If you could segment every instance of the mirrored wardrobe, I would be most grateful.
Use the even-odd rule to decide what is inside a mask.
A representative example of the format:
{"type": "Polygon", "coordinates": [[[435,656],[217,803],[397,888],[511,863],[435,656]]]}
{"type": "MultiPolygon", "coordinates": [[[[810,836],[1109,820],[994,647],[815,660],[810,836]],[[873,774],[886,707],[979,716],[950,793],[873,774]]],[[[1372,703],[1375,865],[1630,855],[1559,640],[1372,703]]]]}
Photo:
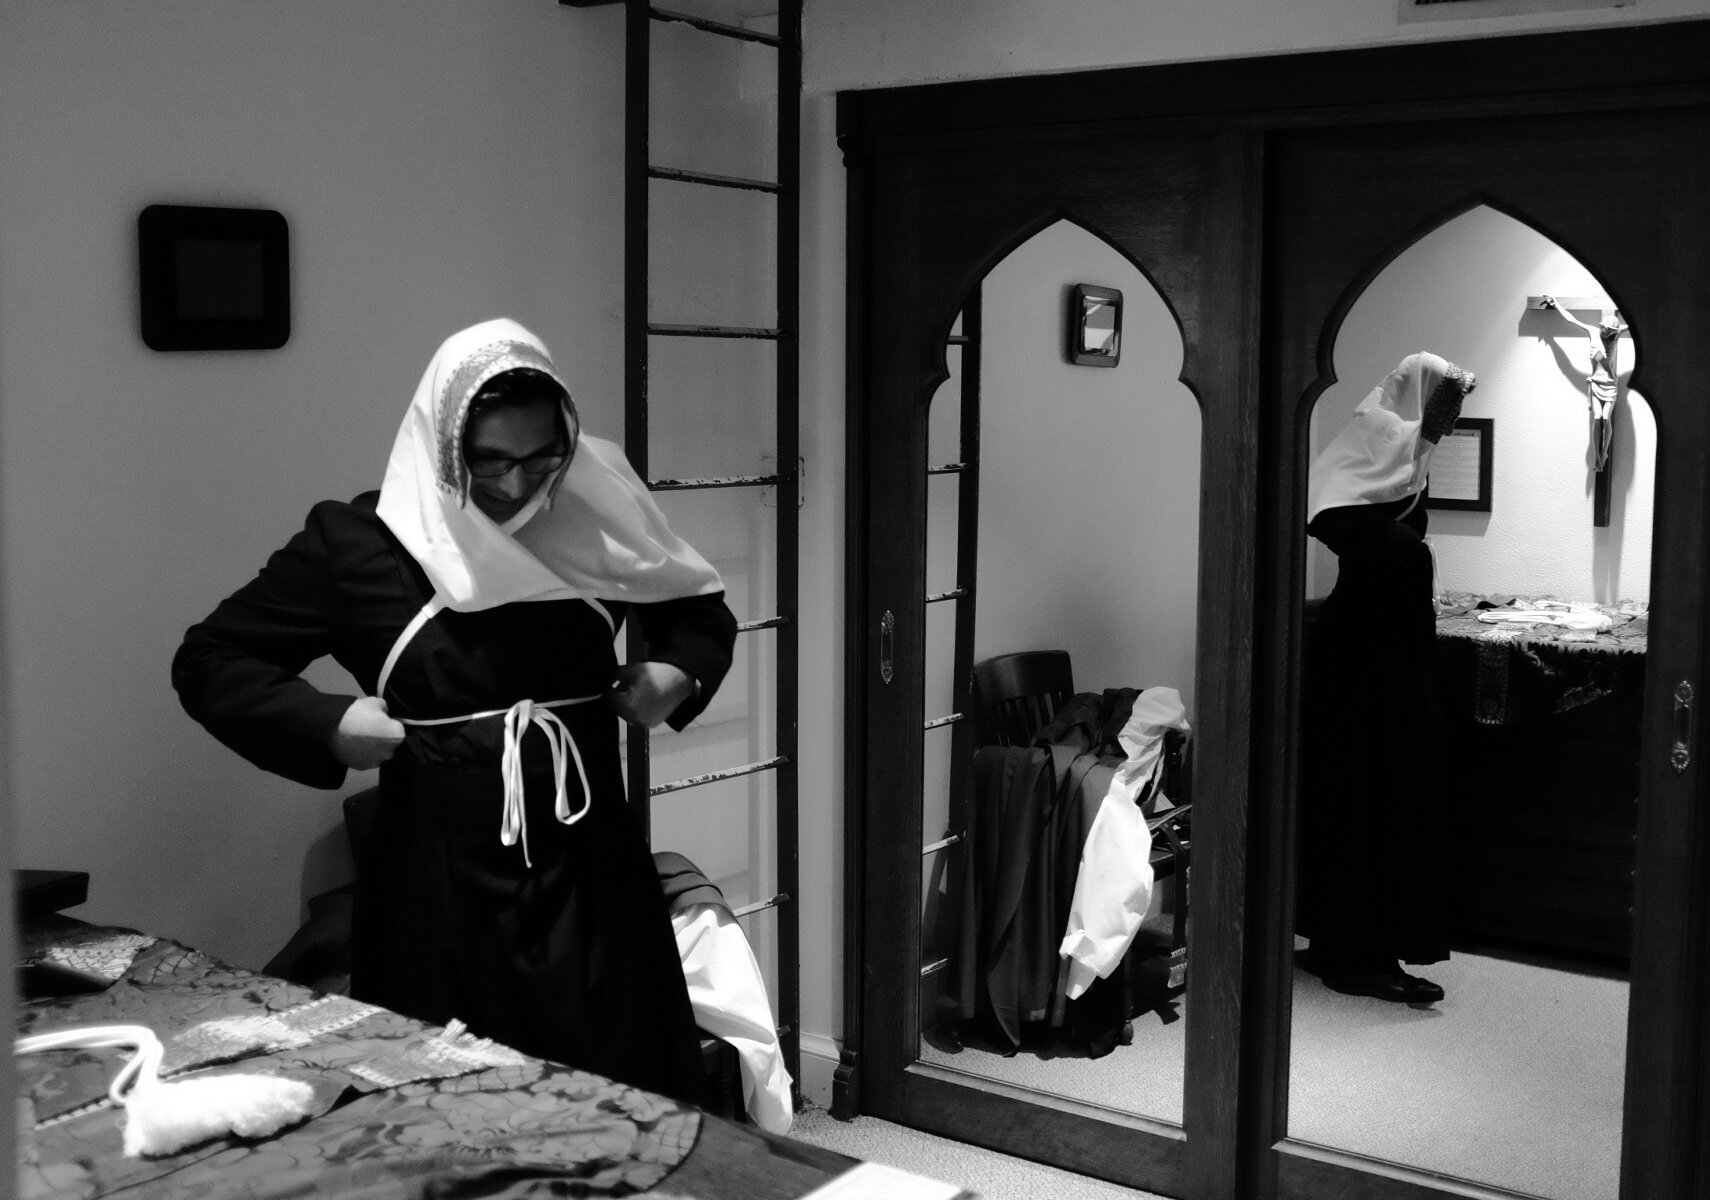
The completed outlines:
{"type": "Polygon", "coordinates": [[[1688,1198],[1709,1182],[1710,1052],[1701,1016],[1710,997],[1710,825],[1701,765],[1710,418],[1695,396],[1710,305],[1710,232],[1699,212],[1710,171],[1710,23],[1698,22],[900,89],[842,96],[839,127],[850,171],[846,1035],[838,1105],[1171,1196],[1688,1198]],[[1455,413],[1416,403],[1403,466],[1429,461],[1431,485],[1380,498],[1410,530],[1414,587],[1389,610],[1334,602],[1350,560],[1307,531],[1314,462],[1403,363],[1424,357],[1477,375],[1455,413]],[[1115,874],[1148,879],[1137,934],[1079,993],[1062,896],[1079,897],[1096,818],[1132,749],[1108,738],[1077,769],[1060,702],[1127,700],[1123,727],[1167,691],[1180,700],[1183,729],[1160,737],[1160,773],[1120,811],[1145,830],[1115,874]],[[1385,929],[1400,897],[1426,937],[1365,947],[1387,965],[1361,982],[1316,960],[1336,911],[1385,929]],[[1002,731],[993,663],[1044,650],[1067,666],[1018,736],[1002,731]],[[1364,763],[1333,806],[1317,765],[1364,763]],[[1308,686],[1340,635],[1344,676],[1327,691],[1308,686]],[[1121,326],[1105,324],[1107,293],[1122,294],[1121,326]],[[1408,681],[1373,701],[1365,682],[1408,681]]]}

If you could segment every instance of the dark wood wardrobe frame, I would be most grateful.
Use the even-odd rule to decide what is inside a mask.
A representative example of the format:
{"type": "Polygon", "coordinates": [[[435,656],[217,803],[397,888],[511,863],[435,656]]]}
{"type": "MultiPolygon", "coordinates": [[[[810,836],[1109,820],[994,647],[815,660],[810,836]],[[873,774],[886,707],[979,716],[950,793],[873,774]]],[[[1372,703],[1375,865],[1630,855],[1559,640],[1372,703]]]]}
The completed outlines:
{"type": "MultiPolygon", "coordinates": [[[[869,1112],[1120,1181],[1198,1200],[1506,1195],[1286,1139],[1295,795],[1291,780],[1300,599],[1306,414],[1330,375],[1329,351],[1342,317],[1387,257],[1322,264],[1292,238],[1275,196],[1311,197],[1314,135],[1363,130],[1393,141],[1533,117],[1584,117],[1587,131],[1587,204],[1606,219],[1631,222],[1620,237],[1561,242],[1607,278],[1612,254],[1637,253],[1654,276],[1619,298],[1647,314],[1635,387],[1653,400],[1661,438],[1696,450],[1658,463],[1653,641],[1675,651],[1647,683],[1644,762],[1666,761],[1676,734],[1669,695],[1683,677],[1705,695],[1706,543],[1710,510],[1710,446],[1702,396],[1710,322],[1710,20],[841,93],[837,129],[848,167],[847,583],[845,1049],[836,1084],[841,1113],[869,1112]],[[1183,329],[1184,379],[1202,406],[1194,944],[1183,1129],[993,1084],[970,1085],[916,1061],[919,1026],[910,979],[918,976],[921,695],[926,406],[946,372],[944,338],[965,295],[1015,246],[1060,218],[1079,223],[1129,258],[1155,283],[1183,329]],[[1682,132],[1676,172],[1652,172],[1630,196],[1620,175],[1589,175],[1610,137],[1650,127],[1682,132]]],[[[1622,1187],[1625,1200],[1684,1200],[1710,1191],[1710,789],[1702,721],[1682,731],[1694,761],[1681,773],[1645,768],[1657,783],[1641,813],[1622,1187]]],[[[1329,153],[1327,175],[1349,188],[1360,168],[1329,153]]],[[[1396,234],[1390,257],[1454,213],[1396,234]]],[[[1440,151],[1464,165],[1478,150],[1458,150],[1451,137],[1440,151]]],[[[1366,237],[1375,222],[1352,218],[1349,230],[1366,237]]]]}

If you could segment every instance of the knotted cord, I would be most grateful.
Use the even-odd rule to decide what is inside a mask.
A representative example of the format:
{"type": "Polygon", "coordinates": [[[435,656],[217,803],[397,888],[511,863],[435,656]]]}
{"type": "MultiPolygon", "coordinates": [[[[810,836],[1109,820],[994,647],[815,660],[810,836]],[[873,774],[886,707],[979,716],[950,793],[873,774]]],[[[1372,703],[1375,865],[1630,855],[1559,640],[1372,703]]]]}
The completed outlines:
{"type": "Polygon", "coordinates": [[[594,695],[544,702],[521,699],[508,709],[496,709],[446,718],[396,718],[407,727],[453,724],[490,717],[503,717],[505,730],[500,769],[505,784],[500,839],[506,847],[522,842],[526,866],[532,867],[527,843],[522,741],[531,723],[545,734],[552,756],[556,789],[554,812],[560,822],[570,826],[580,821],[591,808],[592,796],[583,761],[573,735],[551,709],[587,703],[602,698],[594,695]],[[566,787],[566,752],[575,765],[584,796],[580,810],[570,813],[566,787]]]}

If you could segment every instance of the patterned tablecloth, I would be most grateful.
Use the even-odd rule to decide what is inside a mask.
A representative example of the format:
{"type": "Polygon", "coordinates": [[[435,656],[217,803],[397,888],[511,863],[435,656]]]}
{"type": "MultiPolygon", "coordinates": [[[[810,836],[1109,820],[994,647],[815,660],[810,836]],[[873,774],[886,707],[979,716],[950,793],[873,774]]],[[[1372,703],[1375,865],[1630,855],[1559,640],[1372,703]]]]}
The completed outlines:
{"type": "Polygon", "coordinates": [[[1580,709],[1619,694],[1634,693],[1642,677],[1648,637],[1648,605],[1632,601],[1615,605],[1573,604],[1579,614],[1599,614],[1608,619],[1607,629],[1593,630],[1517,618],[1524,612],[1547,612],[1555,598],[1457,594],[1440,597],[1436,603],[1440,671],[1451,716],[1463,702],[1476,722],[1487,725],[1511,725],[1580,709]],[[1499,622],[1480,620],[1481,613],[1504,618],[1499,622]]]}
{"type": "Polygon", "coordinates": [[[1525,611],[1539,611],[1542,605],[1563,603],[1554,597],[1518,597],[1510,595],[1445,594],[1437,600],[1437,632],[1439,637],[1463,638],[1522,646],[1545,645],[1573,653],[1645,653],[1648,634],[1648,604],[1629,601],[1613,605],[1573,602],[1574,609],[1602,614],[1611,622],[1607,631],[1595,632],[1564,627],[1542,619],[1531,623],[1513,619],[1525,611]],[[1500,624],[1480,620],[1480,614],[1506,617],[1500,624]]]}
{"type": "Polygon", "coordinates": [[[105,1095],[128,1050],[58,1050],[19,1056],[19,1185],[21,1200],[122,1194],[154,1198],[322,1196],[388,1198],[427,1196],[627,1196],[658,1187],[695,1147],[704,1117],[692,1107],[363,1004],[231,967],[179,944],[115,928],[74,926],[25,933],[23,948],[26,969],[83,990],[21,1005],[20,1035],[107,1024],[148,1025],[166,1045],[163,1080],[217,1072],[265,1073],[304,1080],[315,1090],[314,1113],[303,1123],[256,1142],[228,1136],[158,1159],[123,1157],[120,1139],[122,1112],[105,1095]]]}

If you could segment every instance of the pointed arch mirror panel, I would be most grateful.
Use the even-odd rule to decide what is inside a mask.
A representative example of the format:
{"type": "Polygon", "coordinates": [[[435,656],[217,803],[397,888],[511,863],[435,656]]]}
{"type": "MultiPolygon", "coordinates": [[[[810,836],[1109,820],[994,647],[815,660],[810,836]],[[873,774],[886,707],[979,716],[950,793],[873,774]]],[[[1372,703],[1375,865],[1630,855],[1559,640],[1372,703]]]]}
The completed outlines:
{"type": "Polygon", "coordinates": [[[1273,530],[1293,570],[1276,615],[1290,625],[1277,724],[1260,734],[1277,747],[1287,838],[1273,843],[1285,873],[1278,1013],[1288,1072],[1276,1093],[1275,1161],[1284,1198],[1355,1188],[1374,1196],[1518,1195],[1580,1198],[1682,1194],[1661,1132],[1688,1110],[1690,1055],[1665,1050],[1696,969],[1681,952],[1691,924],[1690,772],[1671,765],[1676,685],[1701,669],[1704,580],[1698,566],[1705,425],[1690,396],[1695,346],[1678,319],[1684,275],[1673,255],[1705,256],[1690,237],[1659,244],[1640,213],[1672,211],[1679,144],[1704,136],[1704,115],[1599,113],[1420,123],[1292,132],[1273,139],[1277,436],[1290,450],[1273,530]],[[1468,486],[1447,414],[1490,441],[1489,508],[1433,504],[1443,463],[1451,495],[1468,486]],[[1576,164],[1589,155],[1621,174],[1621,190],[1587,189],[1576,164]],[[1453,414],[1441,408],[1448,363],[1477,376],[1453,414]]]}
{"type": "Polygon", "coordinates": [[[1183,1193],[1196,1130],[1228,1127],[1235,1102],[1243,811],[1246,662],[1204,631],[1207,610],[1239,625],[1251,601],[1255,464],[1239,455],[1256,397],[1242,382],[1257,356],[1239,275],[1257,232],[1249,191],[1255,165],[1247,140],[1182,134],[1114,147],[1095,141],[861,158],[852,173],[851,222],[868,251],[852,267],[851,510],[862,548],[852,561],[851,662],[859,664],[851,771],[860,781],[850,828],[861,894],[857,1025],[844,1065],[863,1112],[1161,1194],[1183,1193]],[[1086,987],[1110,997],[1109,1018],[1089,1018],[1059,979],[1081,851],[1117,770],[1129,760],[1120,738],[1142,696],[1153,706],[1167,693],[1175,709],[1143,720],[1174,781],[1160,786],[1157,760],[1136,771],[1126,866],[1154,878],[1127,896],[1147,947],[1145,971],[1128,978],[1120,949],[1086,987]],[[1104,755],[1031,746],[1045,714],[1003,747],[973,689],[974,665],[1035,649],[1060,652],[1070,665],[1063,695],[1110,709],[1088,731],[1104,755]],[[1123,294],[1121,354],[1116,368],[1075,365],[1066,334],[1074,288],[1084,283],[1123,294]],[[1026,972],[1001,960],[1019,944],[995,935],[968,880],[995,882],[1002,865],[1012,898],[1033,897],[1026,972]],[[975,768],[1002,759],[1001,749],[1031,759],[1037,798],[1031,805],[975,804],[975,768]],[[983,840],[977,820],[988,813],[1034,823],[1027,837],[983,840]],[[1164,822],[1190,771],[1195,804],[1191,822],[1164,822]],[[1035,852],[980,864],[980,848],[1035,852]],[[1059,838],[1055,817],[1073,812],[1078,827],[1059,838]],[[1073,765],[1073,804],[1058,805],[1073,765]],[[1055,875],[1042,881],[1027,872],[1049,862],[1055,875]]]}
{"type": "Polygon", "coordinates": [[[1624,385],[1633,367],[1632,338],[1618,338],[1608,400],[1589,387],[1603,338],[1528,297],[1607,297],[1604,285],[1560,245],[1514,218],[1482,204],[1434,229],[1388,263],[1347,312],[1331,350],[1337,380],[1318,397],[1311,420],[1296,936],[1289,1112],[1290,1137],[1457,1178],[1565,1200],[1598,1200],[1618,1193],[1634,852],[1650,577],[1657,424],[1643,396],[1624,385]],[[1425,350],[1477,376],[1458,422],[1495,439],[1488,511],[1435,506],[1434,496],[1456,483],[1452,430],[1432,428],[1427,395],[1409,470],[1378,495],[1349,475],[1382,455],[1361,431],[1392,410],[1405,426],[1411,401],[1396,368],[1425,350]],[[1608,497],[1609,521],[1596,525],[1598,496],[1608,497]]]}
{"type": "Polygon", "coordinates": [[[924,827],[930,840],[923,853],[921,1061],[975,1078],[1179,1125],[1183,1116],[1191,839],[1191,741],[1196,641],[1200,410],[1180,378],[1182,347],[1178,322],[1140,270],[1087,230],[1062,220],[1032,236],[990,271],[950,340],[951,377],[936,392],[929,421],[924,827]],[[1125,356],[1113,370],[1085,371],[1066,350],[1062,331],[1083,280],[1125,296],[1125,356]]]}

